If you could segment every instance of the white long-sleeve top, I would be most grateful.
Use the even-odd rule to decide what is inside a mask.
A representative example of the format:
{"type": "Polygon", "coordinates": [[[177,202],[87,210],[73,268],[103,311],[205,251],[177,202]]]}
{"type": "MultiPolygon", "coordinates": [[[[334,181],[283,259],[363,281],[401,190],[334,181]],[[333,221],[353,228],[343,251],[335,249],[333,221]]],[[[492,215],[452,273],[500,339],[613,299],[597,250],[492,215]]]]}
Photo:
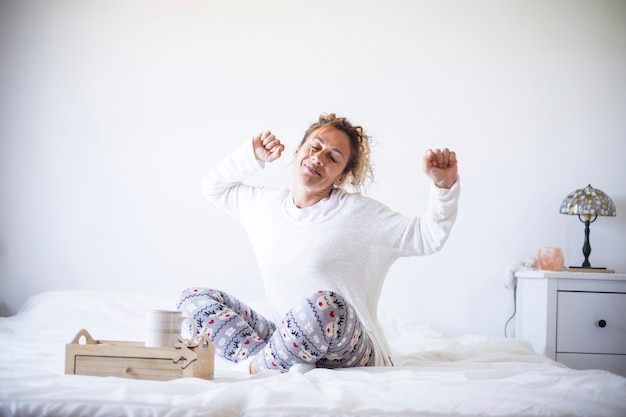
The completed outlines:
{"type": "Polygon", "coordinates": [[[249,140],[205,175],[202,182],[203,194],[218,206],[240,219],[250,238],[273,314],[273,319],[279,322],[288,310],[318,290],[330,290],[341,294],[353,307],[373,342],[377,365],[391,365],[390,350],[378,321],[377,308],[384,280],[391,265],[400,257],[432,254],[443,246],[455,221],[460,191],[459,180],[448,190],[431,187],[428,209],[421,218],[405,216],[372,199],[359,194],[335,188],[329,197],[308,208],[300,209],[294,205],[290,189],[281,190],[244,184],[243,180],[262,169],[265,164],[255,159],[252,144],[249,140]]]}

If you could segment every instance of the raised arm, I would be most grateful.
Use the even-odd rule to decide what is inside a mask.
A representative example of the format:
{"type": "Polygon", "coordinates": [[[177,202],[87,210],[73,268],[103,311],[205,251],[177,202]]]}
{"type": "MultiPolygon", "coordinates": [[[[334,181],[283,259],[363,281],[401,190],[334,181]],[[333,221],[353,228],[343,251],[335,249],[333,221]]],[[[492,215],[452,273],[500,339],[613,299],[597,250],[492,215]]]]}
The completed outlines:
{"type": "Polygon", "coordinates": [[[263,131],[244,143],[227,157],[215,166],[203,177],[202,190],[206,198],[230,212],[235,213],[239,210],[239,206],[252,196],[251,188],[242,183],[244,179],[261,170],[266,162],[272,162],[280,157],[284,147],[276,137],[270,131],[263,131]]]}

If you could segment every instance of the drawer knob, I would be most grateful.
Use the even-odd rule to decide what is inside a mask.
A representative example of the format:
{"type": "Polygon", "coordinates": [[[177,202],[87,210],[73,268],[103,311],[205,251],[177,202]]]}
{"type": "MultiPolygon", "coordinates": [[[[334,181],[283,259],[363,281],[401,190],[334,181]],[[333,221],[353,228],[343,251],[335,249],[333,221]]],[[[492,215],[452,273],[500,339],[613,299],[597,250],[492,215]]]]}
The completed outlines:
{"type": "Polygon", "coordinates": [[[124,370],[124,373],[129,374],[133,371],[132,370],[130,367],[126,367],[124,370]]]}
{"type": "Polygon", "coordinates": [[[602,319],[597,322],[598,327],[602,328],[606,327],[607,324],[605,320],[602,319]]]}

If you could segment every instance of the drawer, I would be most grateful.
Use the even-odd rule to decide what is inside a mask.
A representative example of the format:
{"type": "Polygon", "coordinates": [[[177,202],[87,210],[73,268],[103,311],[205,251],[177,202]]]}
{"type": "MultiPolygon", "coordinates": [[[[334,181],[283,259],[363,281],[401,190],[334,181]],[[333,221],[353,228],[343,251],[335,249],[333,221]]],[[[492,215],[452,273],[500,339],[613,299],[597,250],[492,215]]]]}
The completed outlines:
{"type": "Polygon", "coordinates": [[[626,293],[604,293],[559,291],[557,297],[557,328],[556,353],[562,353],[626,354],[626,293]]]}
{"type": "Polygon", "coordinates": [[[186,376],[183,370],[169,359],[138,358],[126,357],[111,357],[85,356],[77,355],[75,358],[75,374],[80,375],[103,376],[109,376],[129,378],[161,380],[169,380],[186,376]]]}
{"type": "Polygon", "coordinates": [[[573,369],[577,369],[581,370],[588,369],[599,369],[608,371],[626,377],[626,355],[596,354],[561,353],[556,353],[556,359],[557,361],[573,369]]]}

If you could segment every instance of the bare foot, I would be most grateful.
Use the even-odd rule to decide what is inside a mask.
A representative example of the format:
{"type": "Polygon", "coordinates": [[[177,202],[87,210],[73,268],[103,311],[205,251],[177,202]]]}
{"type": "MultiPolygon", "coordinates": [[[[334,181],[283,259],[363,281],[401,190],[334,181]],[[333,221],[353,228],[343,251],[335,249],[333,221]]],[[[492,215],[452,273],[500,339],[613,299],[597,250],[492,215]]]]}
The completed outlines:
{"type": "Polygon", "coordinates": [[[258,373],[258,371],[255,365],[254,359],[253,361],[251,361],[250,367],[249,371],[251,372],[249,373],[254,375],[254,374],[258,373]]]}

